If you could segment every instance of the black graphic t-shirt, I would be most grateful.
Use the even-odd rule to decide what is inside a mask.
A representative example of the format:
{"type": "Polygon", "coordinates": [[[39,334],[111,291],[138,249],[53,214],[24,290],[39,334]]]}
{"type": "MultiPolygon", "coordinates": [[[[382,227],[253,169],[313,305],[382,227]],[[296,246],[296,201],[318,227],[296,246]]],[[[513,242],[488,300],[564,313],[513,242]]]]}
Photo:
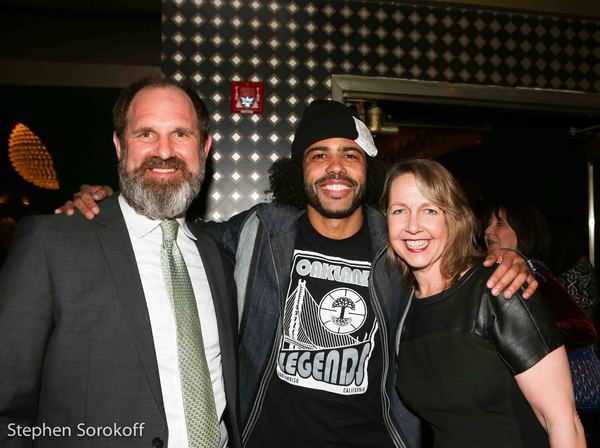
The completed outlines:
{"type": "Polygon", "coordinates": [[[304,217],[299,224],[290,280],[283,315],[283,336],[276,343],[278,347],[276,369],[268,387],[261,413],[248,445],[252,447],[389,447],[393,446],[383,421],[381,395],[382,355],[378,325],[370,302],[368,283],[371,266],[371,242],[366,222],[358,233],[346,240],[332,240],[319,235],[304,217]]]}

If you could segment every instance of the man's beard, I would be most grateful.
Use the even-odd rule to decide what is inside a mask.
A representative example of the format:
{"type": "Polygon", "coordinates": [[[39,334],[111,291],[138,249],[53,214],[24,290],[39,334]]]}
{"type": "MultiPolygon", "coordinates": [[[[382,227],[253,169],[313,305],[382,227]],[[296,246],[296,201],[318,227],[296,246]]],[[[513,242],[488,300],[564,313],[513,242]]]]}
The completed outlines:
{"type": "Polygon", "coordinates": [[[321,178],[312,184],[305,183],[304,188],[308,204],[312,206],[319,214],[328,219],[342,219],[351,216],[358,208],[362,206],[366,190],[365,185],[364,184],[360,185],[355,180],[345,176],[335,175],[329,175],[321,178]],[[344,180],[350,183],[355,190],[356,194],[353,199],[349,207],[345,209],[337,210],[328,209],[321,203],[315,186],[332,179],[339,180],[344,180]]]}
{"type": "Polygon", "coordinates": [[[126,152],[118,163],[119,180],[121,192],[128,203],[136,212],[151,219],[159,220],[176,218],[184,216],[191,203],[199,193],[204,178],[205,154],[200,150],[200,172],[196,174],[191,173],[183,161],[175,157],[164,160],[156,156],[146,159],[140,167],[135,168],[132,172],[128,172],[126,166],[126,152]],[[175,179],[169,179],[161,180],[152,178],[146,174],[146,170],[153,168],[171,168],[180,170],[182,177],[175,179]]]}

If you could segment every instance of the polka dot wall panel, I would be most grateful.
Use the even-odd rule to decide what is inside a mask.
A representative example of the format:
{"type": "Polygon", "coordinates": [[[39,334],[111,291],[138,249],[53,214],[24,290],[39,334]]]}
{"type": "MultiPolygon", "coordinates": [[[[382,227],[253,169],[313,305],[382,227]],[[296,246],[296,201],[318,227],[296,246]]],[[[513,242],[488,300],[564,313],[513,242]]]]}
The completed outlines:
{"type": "Polygon", "coordinates": [[[600,92],[600,21],[434,6],[411,5],[406,3],[351,1],[163,0],[162,69],[166,76],[183,82],[199,92],[211,113],[214,142],[206,219],[222,220],[259,202],[267,200],[268,168],[278,158],[288,156],[294,128],[305,105],[315,98],[330,97],[330,74],[349,74],[375,77],[379,76],[460,83],[600,92]],[[230,113],[231,80],[264,82],[265,94],[264,114],[230,113]]]}

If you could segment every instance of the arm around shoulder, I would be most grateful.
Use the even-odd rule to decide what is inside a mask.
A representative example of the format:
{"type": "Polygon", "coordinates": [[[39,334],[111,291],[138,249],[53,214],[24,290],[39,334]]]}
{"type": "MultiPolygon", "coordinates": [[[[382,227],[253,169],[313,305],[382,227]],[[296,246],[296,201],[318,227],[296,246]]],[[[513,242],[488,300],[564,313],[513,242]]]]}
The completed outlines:
{"type": "Polygon", "coordinates": [[[88,219],[91,220],[95,218],[100,212],[100,207],[98,206],[98,202],[114,194],[113,189],[109,186],[96,186],[84,184],[82,185],[80,190],[73,195],[73,200],[66,201],[63,205],[55,209],[54,214],[60,214],[64,212],[67,216],[73,216],[77,210],[88,219]]]}
{"type": "Polygon", "coordinates": [[[217,243],[222,248],[227,252],[229,256],[235,259],[236,255],[241,231],[248,218],[252,216],[255,216],[256,210],[261,204],[257,205],[248,210],[232,216],[229,220],[221,222],[215,222],[211,221],[207,222],[197,220],[196,225],[201,225],[217,243]]]}

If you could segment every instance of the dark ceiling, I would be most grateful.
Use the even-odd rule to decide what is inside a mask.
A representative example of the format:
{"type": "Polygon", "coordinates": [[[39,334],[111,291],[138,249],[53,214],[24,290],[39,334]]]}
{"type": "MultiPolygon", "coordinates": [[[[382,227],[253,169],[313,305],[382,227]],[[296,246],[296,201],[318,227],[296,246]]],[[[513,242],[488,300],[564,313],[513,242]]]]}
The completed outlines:
{"type": "Polygon", "coordinates": [[[146,14],[151,15],[160,15],[162,2],[159,0],[109,0],[93,1],[71,0],[3,0],[2,5],[6,7],[18,8],[51,10],[60,11],[72,11],[102,13],[146,14]]]}
{"type": "Polygon", "coordinates": [[[160,63],[161,0],[128,0],[124,1],[110,0],[96,1],[54,0],[3,0],[0,4],[0,60],[37,61],[71,63],[153,66],[158,67],[160,63]]]}

